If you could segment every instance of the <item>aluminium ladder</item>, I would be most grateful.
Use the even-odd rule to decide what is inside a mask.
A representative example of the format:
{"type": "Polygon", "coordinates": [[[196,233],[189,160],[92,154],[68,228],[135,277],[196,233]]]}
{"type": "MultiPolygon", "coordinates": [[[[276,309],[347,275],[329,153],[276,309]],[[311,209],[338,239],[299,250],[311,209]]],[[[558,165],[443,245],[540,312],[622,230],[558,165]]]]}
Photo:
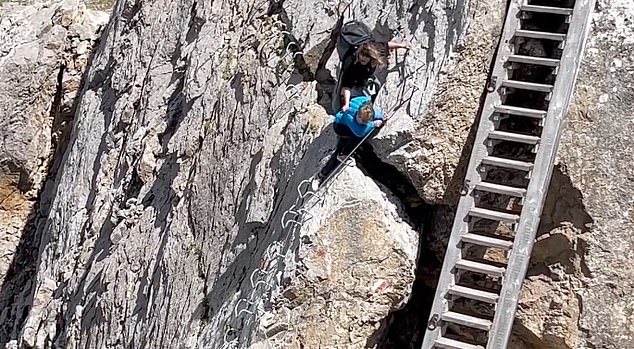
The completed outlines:
{"type": "Polygon", "coordinates": [[[464,188],[458,206],[422,348],[485,349],[505,349],[508,343],[523,279],[526,273],[563,128],[564,117],[571,97],[588,31],[595,0],[576,0],[574,7],[561,7],[562,0],[510,0],[504,27],[488,89],[466,175],[464,188]],[[469,246],[502,250],[508,259],[507,264],[476,260],[465,254],[469,246]],[[456,311],[451,308],[459,299],[487,304],[494,310],[485,316],[474,316],[473,312],[456,311]],[[499,289],[491,291],[479,285],[466,287],[459,278],[466,273],[498,281],[499,289]],[[520,207],[492,209],[481,203],[482,195],[520,200],[520,207]],[[492,222],[495,227],[507,224],[513,236],[483,234],[474,228],[477,221],[492,222]],[[497,182],[488,179],[488,173],[506,170],[523,174],[524,186],[502,180],[497,182]],[[501,128],[502,121],[509,118],[523,118],[534,128],[521,132],[501,128]],[[534,72],[540,69],[551,69],[550,78],[539,81],[515,77],[528,67],[534,72]],[[513,146],[530,147],[528,160],[519,152],[499,156],[494,148],[503,143],[508,149],[513,146]],[[555,54],[545,54],[545,50],[521,50],[522,45],[531,39],[544,47],[554,47],[555,54]],[[466,336],[455,327],[481,333],[479,344],[474,335],[466,336]],[[542,18],[526,26],[526,18],[542,18]],[[563,23],[554,29],[552,21],[563,23]],[[536,101],[541,94],[543,100],[541,106],[536,101]]]}

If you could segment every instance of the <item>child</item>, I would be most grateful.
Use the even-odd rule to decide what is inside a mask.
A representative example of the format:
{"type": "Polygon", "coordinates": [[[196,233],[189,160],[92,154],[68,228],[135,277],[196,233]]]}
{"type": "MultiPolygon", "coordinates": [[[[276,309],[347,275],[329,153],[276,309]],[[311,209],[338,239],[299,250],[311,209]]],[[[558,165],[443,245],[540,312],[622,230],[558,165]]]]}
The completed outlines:
{"type": "Polygon", "coordinates": [[[317,177],[318,181],[313,183],[313,189],[316,190],[319,186],[337,167],[346,157],[352,153],[355,148],[366,136],[373,137],[384,124],[384,115],[375,109],[371,100],[368,96],[364,95],[352,98],[346,111],[341,111],[336,114],[333,126],[334,130],[338,137],[337,147],[326,164],[319,173],[317,177]]]}

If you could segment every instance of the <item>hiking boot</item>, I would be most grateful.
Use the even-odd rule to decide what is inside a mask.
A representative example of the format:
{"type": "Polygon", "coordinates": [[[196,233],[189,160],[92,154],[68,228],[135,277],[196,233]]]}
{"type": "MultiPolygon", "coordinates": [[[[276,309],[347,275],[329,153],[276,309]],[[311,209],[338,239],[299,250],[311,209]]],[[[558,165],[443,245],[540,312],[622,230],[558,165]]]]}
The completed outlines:
{"type": "Polygon", "coordinates": [[[318,191],[322,183],[325,181],[326,177],[324,176],[320,173],[319,173],[312,179],[311,184],[311,188],[314,192],[318,191]]]}
{"type": "Polygon", "coordinates": [[[345,160],[346,165],[351,166],[356,166],[356,162],[353,156],[348,157],[347,161],[346,159],[346,155],[345,154],[341,154],[337,156],[337,160],[341,163],[343,163],[345,160]]]}

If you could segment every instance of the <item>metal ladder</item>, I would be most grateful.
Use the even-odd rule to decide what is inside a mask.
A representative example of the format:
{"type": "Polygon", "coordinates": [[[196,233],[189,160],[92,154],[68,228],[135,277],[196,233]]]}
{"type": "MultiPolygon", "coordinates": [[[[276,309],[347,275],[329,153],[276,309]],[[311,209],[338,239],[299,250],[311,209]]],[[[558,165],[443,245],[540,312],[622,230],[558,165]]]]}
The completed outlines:
{"type": "Polygon", "coordinates": [[[525,277],[563,128],[564,117],[571,97],[588,31],[595,0],[576,0],[574,7],[555,7],[563,1],[551,0],[511,0],[480,120],[465,180],[465,184],[455,217],[422,348],[479,349],[506,349],[511,332],[522,283],[525,277]],[[474,247],[481,250],[501,251],[508,261],[491,261],[476,253],[475,257],[469,254],[474,247]],[[486,315],[477,312],[483,309],[489,309],[486,315]],[[499,233],[506,228],[506,234],[499,233]]]}

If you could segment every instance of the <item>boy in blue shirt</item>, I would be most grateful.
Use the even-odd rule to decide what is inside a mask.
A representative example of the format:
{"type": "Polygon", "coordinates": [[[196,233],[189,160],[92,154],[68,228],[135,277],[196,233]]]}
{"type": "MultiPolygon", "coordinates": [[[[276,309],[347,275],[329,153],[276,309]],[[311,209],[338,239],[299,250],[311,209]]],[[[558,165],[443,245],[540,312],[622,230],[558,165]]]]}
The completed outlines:
{"type": "Polygon", "coordinates": [[[372,138],[384,124],[384,115],[375,109],[370,97],[364,95],[351,98],[348,110],[342,110],[337,113],[333,125],[334,130],[338,137],[337,147],[326,164],[319,173],[317,186],[321,184],[354,149],[365,137],[372,138]]]}

